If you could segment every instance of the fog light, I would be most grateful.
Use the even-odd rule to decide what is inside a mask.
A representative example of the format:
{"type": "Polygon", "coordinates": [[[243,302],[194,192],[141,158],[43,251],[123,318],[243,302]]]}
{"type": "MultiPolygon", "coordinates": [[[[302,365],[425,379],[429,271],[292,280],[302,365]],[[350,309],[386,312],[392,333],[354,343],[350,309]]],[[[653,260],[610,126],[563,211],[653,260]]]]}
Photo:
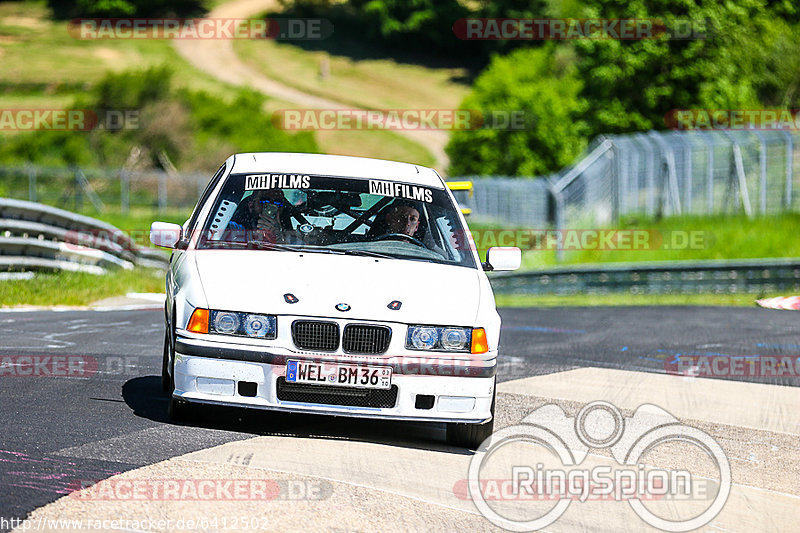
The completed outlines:
{"type": "Polygon", "coordinates": [[[472,411],[476,403],[476,397],[470,397],[444,396],[439,396],[437,407],[437,411],[457,413],[464,413],[472,411]]]}

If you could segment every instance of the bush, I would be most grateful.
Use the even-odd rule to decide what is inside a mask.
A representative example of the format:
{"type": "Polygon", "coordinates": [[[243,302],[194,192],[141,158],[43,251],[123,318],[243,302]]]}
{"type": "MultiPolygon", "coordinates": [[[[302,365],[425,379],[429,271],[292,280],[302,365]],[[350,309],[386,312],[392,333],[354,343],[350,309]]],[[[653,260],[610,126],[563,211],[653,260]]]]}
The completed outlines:
{"type": "Polygon", "coordinates": [[[182,17],[199,16],[206,12],[205,0],[67,0],[48,0],[48,6],[56,19],[115,17],[182,17]]]}
{"type": "Polygon", "coordinates": [[[88,131],[38,131],[10,136],[0,147],[0,162],[28,162],[53,166],[76,165],[122,167],[134,147],[141,149],[145,166],[162,166],[161,153],[165,153],[174,164],[182,170],[206,169],[216,165],[232,153],[242,151],[295,151],[318,152],[312,131],[292,134],[277,128],[263,111],[264,96],[251,90],[241,90],[230,103],[210,94],[171,87],[172,72],[163,66],[146,70],[109,74],[84,97],[73,103],[72,109],[90,109],[96,111],[101,120],[98,128],[88,131]],[[108,111],[132,113],[137,122],[129,128],[120,128],[102,120],[108,111]]]}
{"type": "Polygon", "coordinates": [[[451,160],[449,171],[451,175],[485,174],[496,175],[538,175],[569,164],[586,147],[586,124],[580,119],[586,110],[586,102],[579,96],[582,86],[568,48],[558,49],[552,45],[539,49],[519,49],[504,57],[495,57],[489,66],[477,79],[472,92],[462,104],[462,108],[481,111],[485,116],[495,111],[523,112],[526,120],[525,130],[483,129],[455,131],[446,150],[451,160]]]}

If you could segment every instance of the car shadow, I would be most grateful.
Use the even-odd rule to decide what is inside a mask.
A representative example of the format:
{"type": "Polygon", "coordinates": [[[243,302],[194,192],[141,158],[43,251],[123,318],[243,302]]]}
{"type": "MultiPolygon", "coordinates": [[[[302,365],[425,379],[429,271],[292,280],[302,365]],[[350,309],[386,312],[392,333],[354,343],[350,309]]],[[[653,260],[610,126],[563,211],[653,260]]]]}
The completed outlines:
{"type": "Polygon", "coordinates": [[[128,380],[122,387],[122,397],[134,415],[157,422],[178,426],[187,426],[249,434],[259,436],[289,436],[301,438],[340,439],[375,443],[393,446],[466,455],[472,455],[473,451],[448,445],[444,442],[446,433],[444,424],[395,421],[294,413],[209,405],[197,406],[191,410],[185,420],[178,422],[168,416],[169,397],[161,389],[160,376],[144,376],[128,380]]]}

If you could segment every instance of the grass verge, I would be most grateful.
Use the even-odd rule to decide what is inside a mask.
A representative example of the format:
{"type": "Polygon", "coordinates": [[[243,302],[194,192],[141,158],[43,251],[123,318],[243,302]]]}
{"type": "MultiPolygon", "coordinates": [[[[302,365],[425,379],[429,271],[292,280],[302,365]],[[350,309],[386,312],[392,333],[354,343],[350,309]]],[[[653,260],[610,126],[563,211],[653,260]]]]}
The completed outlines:
{"type": "MultiPolygon", "coordinates": [[[[229,101],[237,89],[197,69],[182,58],[168,39],[121,39],[81,40],[70,35],[66,22],[49,20],[46,2],[37,0],[24,2],[0,2],[0,71],[5,82],[0,84],[0,108],[65,108],[109,72],[134,68],[140,69],[167,64],[175,71],[174,86],[204,91],[229,101]]],[[[394,132],[382,131],[324,131],[316,135],[320,149],[326,153],[370,157],[408,162],[431,166],[436,162],[427,148],[394,132]]],[[[267,98],[265,110],[298,108],[295,104],[267,98]]],[[[361,81],[359,94],[379,93],[382,88],[370,86],[372,80],[361,81]]],[[[317,64],[314,53],[295,50],[303,59],[302,65],[317,64]]],[[[391,68],[380,78],[388,81],[392,78],[391,68]]],[[[407,72],[395,72],[399,80],[405,80],[407,72]]],[[[262,41],[254,41],[256,55],[262,52],[258,46],[262,41]]],[[[417,67],[420,76],[425,76],[428,69],[417,67]]],[[[251,66],[259,66],[259,61],[251,56],[251,66]]],[[[431,74],[437,79],[446,77],[446,73],[431,74]]],[[[434,93],[438,85],[428,89],[434,93]]],[[[351,82],[357,78],[348,75],[351,82]]]]}
{"type": "Polygon", "coordinates": [[[82,93],[87,87],[103,78],[108,71],[120,71],[133,68],[140,69],[167,64],[181,74],[174,79],[177,86],[206,91],[224,97],[231,94],[231,86],[215,79],[188,64],[174,49],[169,40],[145,39],[117,39],[81,40],[69,34],[67,22],[48,19],[49,11],[44,0],[21,2],[0,2],[0,59],[4,80],[13,80],[0,97],[0,104],[13,103],[16,108],[25,105],[33,107],[43,103],[59,103],[82,93]],[[60,97],[50,102],[42,101],[43,96],[55,93],[60,97]],[[30,105],[24,101],[27,96],[33,97],[30,105]]]}
{"type": "Polygon", "coordinates": [[[153,221],[158,221],[178,224],[182,225],[191,215],[191,209],[171,209],[161,212],[154,209],[141,207],[132,207],[129,211],[124,213],[117,209],[110,209],[100,213],[89,210],[84,210],[81,214],[106,222],[124,231],[129,232],[133,231],[140,232],[148,232],[153,221]]]}
{"type": "MultiPolygon", "coordinates": [[[[467,70],[462,68],[431,68],[418,65],[399,63],[391,59],[359,58],[333,51],[338,43],[335,36],[329,39],[331,50],[307,50],[293,44],[271,40],[234,40],[234,48],[239,58],[251,68],[267,77],[310,94],[338,101],[357,108],[376,109],[457,109],[470,89],[469,84],[454,81],[467,77],[467,70]],[[324,78],[320,75],[321,65],[327,62],[329,74],[324,78]]],[[[363,44],[356,42],[348,42],[354,54],[363,52],[363,44]]],[[[320,41],[321,46],[328,41],[320,41]]]]}
{"type": "Polygon", "coordinates": [[[106,298],[125,295],[129,292],[164,292],[164,273],[158,270],[137,268],[129,271],[121,270],[110,272],[104,275],[70,272],[46,273],[38,274],[29,280],[12,280],[0,281],[0,307],[9,307],[26,305],[41,306],[63,305],[82,306],[106,298]]]}
{"type": "Polygon", "coordinates": [[[497,307],[548,307],[577,306],[648,306],[671,305],[724,306],[755,306],[755,300],[761,296],[753,294],[639,294],[613,293],[615,294],[595,295],[582,294],[570,295],[533,295],[499,294],[495,295],[497,307]]]}
{"type": "MultiPolygon", "coordinates": [[[[523,248],[522,270],[533,270],[568,265],[595,263],[632,263],[662,261],[737,260],[764,258],[800,257],[800,241],[796,237],[800,231],[800,214],[786,213],[749,219],[744,216],[695,216],[671,217],[655,221],[630,217],[617,226],[606,228],[591,228],[602,230],[626,230],[632,245],[611,247],[607,246],[581,249],[565,246],[563,262],[558,262],[553,246],[548,246],[546,240],[535,241],[530,238],[531,232],[541,234],[542,229],[518,228],[506,235],[510,242],[500,242],[502,227],[469,221],[470,229],[477,235],[476,242],[482,258],[489,247],[503,245],[517,245],[523,248]],[[638,232],[643,234],[642,246],[634,247],[632,235],[638,232]]],[[[580,239],[581,231],[568,230],[563,234],[567,240],[570,233],[580,239]]]]}

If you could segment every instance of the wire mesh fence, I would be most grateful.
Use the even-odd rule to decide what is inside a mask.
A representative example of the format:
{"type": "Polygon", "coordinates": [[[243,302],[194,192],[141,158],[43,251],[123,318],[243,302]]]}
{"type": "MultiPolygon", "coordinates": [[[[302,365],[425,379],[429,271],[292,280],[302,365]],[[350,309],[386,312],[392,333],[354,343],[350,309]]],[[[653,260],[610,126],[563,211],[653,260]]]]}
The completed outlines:
{"type": "MultiPolygon", "coordinates": [[[[615,223],[624,215],[669,216],[686,214],[699,215],[743,213],[750,216],[800,210],[800,137],[796,132],[759,130],[716,131],[652,132],[605,136],[596,139],[578,163],[554,175],[534,177],[468,176],[453,179],[473,181],[473,195],[466,200],[476,219],[504,226],[535,228],[547,227],[566,228],[604,227],[615,223]]],[[[53,168],[25,165],[0,167],[0,196],[35,201],[75,210],[91,207],[98,211],[110,206],[125,211],[132,206],[144,206],[160,210],[173,207],[188,208],[195,203],[211,174],[81,168],[53,168]]]]}
{"type": "Polygon", "coordinates": [[[719,131],[651,132],[599,137],[577,164],[556,175],[533,178],[475,179],[475,191],[472,209],[477,218],[495,222],[540,224],[544,221],[557,228],[601,227],[616,223],[624,215],[644,215],[650,217],[685,215],[743,214],[750,216],[799,210],[800,206],[798,159],[800,136],[794,132],[757,130],[719,131]]]}
{"type": "Polygon", "coordinates": [[[100,213],[108,209],[126,211],[132,207],[145,207],[161,211],[170,208],[189,208],[194,205],[211,176],[200,173],[168,173],[156,170],[146,171],[130,171],[118,169],[102,169],[78,167],[47,167],[31,165],[16,166],[0,166],[0,197],[23,199],[76,211],[93,210],[100,213]]]}

